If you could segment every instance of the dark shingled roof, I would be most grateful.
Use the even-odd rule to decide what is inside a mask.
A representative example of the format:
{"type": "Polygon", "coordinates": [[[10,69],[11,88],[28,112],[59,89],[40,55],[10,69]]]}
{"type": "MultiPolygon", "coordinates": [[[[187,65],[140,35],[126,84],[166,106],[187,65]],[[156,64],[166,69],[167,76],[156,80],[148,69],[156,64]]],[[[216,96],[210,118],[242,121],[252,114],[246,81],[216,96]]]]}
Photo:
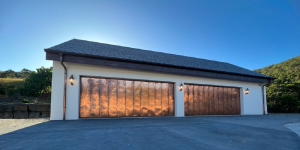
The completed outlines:
{"type": "Polygon", "coordinates": [[[123,60],[127,61],[152,64],[163,65],[185,68],[196,69],[211,71],[227,73],[234,74],[239,74],[249,76],[259,77],[266,78],[273,78],[268,76],[228,63],[209,60],[191,57],[184,56],[153,51],[127,47],[107,44],[88,41],[75,39],[71,40],[63,43],[49,48],[44,50],[47,52],[62,52],[65,54],[82,55],[80,56],[97,57],[106,58],[118,60],[123,60]]]}

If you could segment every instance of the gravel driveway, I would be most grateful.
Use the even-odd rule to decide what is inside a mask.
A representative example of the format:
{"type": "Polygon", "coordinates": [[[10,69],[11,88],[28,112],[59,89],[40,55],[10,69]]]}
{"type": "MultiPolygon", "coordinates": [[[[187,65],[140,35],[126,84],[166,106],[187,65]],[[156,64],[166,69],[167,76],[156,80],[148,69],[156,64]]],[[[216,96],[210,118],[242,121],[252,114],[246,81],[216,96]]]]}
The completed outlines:
{"type": "Polygon", "coordinates": [[[249,116],[242,116],[184,117],[180,118],[172,117],[142,118],[97,119],[85,119],[70,121],[50,121],[38,124],[12,132],[6,134],[0,135],[0,149],[94,149],[164,149],[234,149],[300,149],[300,139],[297,134],[284,126],[285,123],[300,121],[300,114],[285,114],[281,115],[249,116]]]}

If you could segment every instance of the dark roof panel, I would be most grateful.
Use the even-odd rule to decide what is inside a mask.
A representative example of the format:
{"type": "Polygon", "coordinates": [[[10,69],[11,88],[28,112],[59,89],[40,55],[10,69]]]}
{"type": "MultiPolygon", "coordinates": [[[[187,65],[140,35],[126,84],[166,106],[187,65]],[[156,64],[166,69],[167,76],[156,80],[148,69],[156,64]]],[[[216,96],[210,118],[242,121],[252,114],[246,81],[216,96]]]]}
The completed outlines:
{"type": "Polygon", "coordinates": [[[131,61],[142,62],[156,64],[173,66],[180,67],[198,69],[214,71],[219,72],[224,72],[254,76],[268,78],[272,78],[262,74],[228,63],[209,60],[197,58],[178,55],[159,52],[152,51],[133,48],[113,45],[107,44],[88,41],[75,39],[68,41],[58,45],[57,45],[44,50],[50,52],[60,52],[79,55],[95,57],[103,57],[113,59],[119,59],[131,61]]]}

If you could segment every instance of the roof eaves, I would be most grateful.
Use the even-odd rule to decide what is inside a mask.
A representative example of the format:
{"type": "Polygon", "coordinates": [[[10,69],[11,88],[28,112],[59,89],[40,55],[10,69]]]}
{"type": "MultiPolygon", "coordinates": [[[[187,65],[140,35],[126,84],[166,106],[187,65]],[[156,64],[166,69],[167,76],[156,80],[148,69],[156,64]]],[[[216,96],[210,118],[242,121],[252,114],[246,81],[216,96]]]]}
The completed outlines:
{"type": "Polygon", "coordinates": [[[246,74],[235,73],[231,72],[221,71],[206,69],[204,69],[189,67],[174,65],[172,65],[160,63],[154,63],[146,61],[138,61],[127,59],[118,58],[112,57],[108,57],[98,56],[86,54],[77,53],[61,51],[59,50],[55,50],[48,48],[43,50],[46,52],[49,52],[54,53],[58,52],[61,53],[71,55],[81,56],[93,58],[104,59],[111,60],[124,61],[136,63],[140,63],[152,65],[158,65],[168,67],[179,68],[195,70],[198,70],[210,72],[222,73],[225,74],[236,75],[250,77],[260,78],[267,79],[275,79],[275,78],[267,76],[266,77],[262,76],[258,76],[246,74]]]}

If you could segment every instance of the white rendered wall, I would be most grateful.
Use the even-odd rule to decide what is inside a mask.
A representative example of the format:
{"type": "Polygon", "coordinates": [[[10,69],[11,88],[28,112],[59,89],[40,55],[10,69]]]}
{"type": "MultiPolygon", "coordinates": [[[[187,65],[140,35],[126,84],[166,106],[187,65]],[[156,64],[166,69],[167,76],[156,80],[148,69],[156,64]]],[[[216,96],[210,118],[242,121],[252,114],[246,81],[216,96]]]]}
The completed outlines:
{"type": "Polygon", "coordinates": [[[64,81],[64,73],[63,68],[60,67],[58,62],[53,61],[53,65],[52,80],[51,103],[50,120],[62,120],[63,118],[63,99],[64,81]]]}
{"type": "MultiPolygon", "coordinates": [[[[241,115],[263,115],[262,88],[258,85],[262,83],[254,83],[246,82],[234,81],[219,79],[204,78],[165,74],[152,72],[148,72],[118,68],[107,67],[92,65],[72,63],[65,63],[68,70],[67,78],[69,78],[72,73],[74,77],[74,84],[72,87],[68,79],[67,83],[66,108],[66,119],[69,120],[75,119],[79,119],[80,87],[80,76],[86,76],[118,78],[134,79],[139,80],[143,80],[162,81],[173,82],[175,87],[174,95],[175,105],[175,117],[184,117],[184,89],[181,91],[179,91],[179,87],[180,83],[189,83],[202,84],[213,85],[226,86],[237,87],[241,88],[241,115]],[[249,87],[249,94],[245,95],[243,91],[247,89],[249,87]]],[[[59,61],[53,61],[53,73],[52,86],[51,109],[51,113],[50,120],[62,120],[63,116],[63,97],[64,75],[64,70],[59,61]]]]}

